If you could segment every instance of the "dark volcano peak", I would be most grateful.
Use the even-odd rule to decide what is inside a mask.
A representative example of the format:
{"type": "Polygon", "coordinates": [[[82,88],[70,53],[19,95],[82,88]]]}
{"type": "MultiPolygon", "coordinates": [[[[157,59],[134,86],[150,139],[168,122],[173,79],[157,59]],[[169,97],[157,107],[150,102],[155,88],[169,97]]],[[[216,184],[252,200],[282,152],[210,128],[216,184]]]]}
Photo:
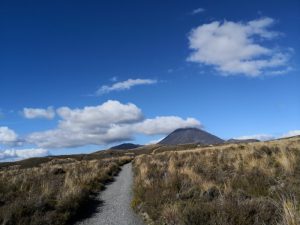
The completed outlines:
{"type": "Polygon", "coordinates": [[[191,143],[204,144],[219,144],[224,142],[225,141],[221,139],[216,136],[209,133],[203,130],[196,128],[181,128],[174,131],[161,141],[160,140],[159,144],[168,145],[187,144],[191,143]]]}

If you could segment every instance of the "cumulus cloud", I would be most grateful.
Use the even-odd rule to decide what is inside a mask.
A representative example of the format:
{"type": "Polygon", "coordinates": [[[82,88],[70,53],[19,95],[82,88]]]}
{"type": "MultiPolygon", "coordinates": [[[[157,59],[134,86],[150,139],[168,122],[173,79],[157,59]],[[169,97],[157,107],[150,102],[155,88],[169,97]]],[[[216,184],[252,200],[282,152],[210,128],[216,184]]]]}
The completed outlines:
{"type": "Polygon", "coordinates": [[[256,139],[261,141],[265,141],[275,139],[275,136],[267,134],[254,134],[256,135],[251,135],[243,136],[235,138],[233,139],[241,140],[252,139],[256,139]]]}
{"type": "Polygon", "coordinates": [[[18,141],[18,136],[15,132],[15,131],[12,130],[7,127],[0,127],[0,143],[3,144],[12,144],[18,141]]]}
{"type": "Polygon", "coordinates": [[[196,127],[200,127],[201,125],[199,121],[193,118],[182,119],[182,118],[175,116],[160,116],[162,117],[157,117],[153,119],[147,119],[141,122],[134,125],[134,128],[136,132],[141,133],[148,135],[167,134],[177,129],[178,128],[196,127]]]}
{"type": "Polygon", "coordinates": [[[27,141],[44,148],[57,148],[82,146],[92,144],[98,145],[130,140],[137,134],[153,135],[160,134],[166,134],[178,128],[189,127],[200,127],[201,123],[197,120],[192,118],[183,119],[179,117],[173,116],[157,117],[153,119],[144,119],[142,112],[137,106],[131,103],[123,104],[117,101],[110,100],[100,105],[85,107],[81,109],[71,109],[67,107],[58,108],[57,113],[61,118],[56,129],[32,133],[27,137],[27,141]]]}
{"type": "Polygon", "coordinates": [[[95,126],[102,126],[107,124],[116,123],[127,123],[136,122],[142,120],[143,115],[141,110],[135,105],[131,103],[123,104],[117,101],[109,100],[101,105],[95,106],[88,106],[81,109],[71,109],[68,107],[62,107],[57,110],[58,115],[63,119],[60,123],[60,126],[64,128],[71,128],[70,125],[72,125],[72,129],[79,127],[86,126],[90,127],[94,125],[95,126]]]}
{"type": "Polygon", "coordinates": [[[157,80],[149,79],[128,79],[128,80],[120,82],[115,83],[110,86],[108,85],[104,85],[96,91],[96,95],[100,95],[108,93],[114,91],[128,90],[135,86],[142,85],[148,85],[157,83],[157,80]]]}
{"type": "Polygon", "coordinates": [[[193,50],[187,60],[193,62],[212,66],[218,71],[225,75],[231,75],[242,74],[248,76],[255,77],[260,75],[269,73],[276,74],[276,70],[278,75],[282,71],[286,71],[288,67],[288,63],[290,55],[290,50],[284,51],[274,47],[267,47],[266,42],[280,36],[280,32],[271,31],[270,28],[274,23],[274,19],[266,17],[255,20],[249,21],[245,23],[239,22],[226,21],[222,22],[216,21],[206,24],[201,25],[191,31],[188,38],[189,40],[189,48],[193,50]]]}
{"type": "Polygon", "coordinates": [[[198,9],[194,9],[191,13],[191,15],[195,15],[203,12],[206,10],[203,8],[196,8],[198,9]]]}
{"type": "Polygon", "coordinates": [[[49,151],[45,149],[39,148],[31,148],[29,149],[8,149],[0,151],[0,162],[3,161],[14,161],[28,158],[35,157],[41,157],[49,155],[49,151]]]}
{"type": "Polygon", "coordinates": [[[55,116],[55,112],[53,108],[54,107],[48,107],[47,109],[39,108],[24,108],[23,110],[23,114],[25,118],[30,119],[40,118],[49,119],[53,119],[55,116]]]}
{"type": "Polygon", "coordinates": [[[296,136],[300,135],[300,130],[293,130],[291,131],[290,131],[282,135],[283,138],[296,136]]]}

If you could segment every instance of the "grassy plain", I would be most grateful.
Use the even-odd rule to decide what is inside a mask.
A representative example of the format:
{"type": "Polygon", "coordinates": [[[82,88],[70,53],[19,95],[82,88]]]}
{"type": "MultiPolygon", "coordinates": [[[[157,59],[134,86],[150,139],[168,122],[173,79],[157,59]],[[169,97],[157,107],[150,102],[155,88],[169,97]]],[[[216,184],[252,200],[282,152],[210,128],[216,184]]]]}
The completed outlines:
{"type": "Polygon", "coordinates": [[[23,162],[5,165],[0,170],[0,224],[7,225],[57,225],[68,224],[72,219],[80,210],[92,197],[96,193],[104,188],[105,183],[113,180],[113,176],[120,170],[120,166],[132,160],[132,157],[125,156],[121,157],[116,157],[97,159],[81,160],[74,158],[53,158],[50,160],[45,158],[35,159],[30,159],[23,162]]]}
{"type": "Polygon", "coordinates": [[[137,156],[134,161],[134,170],[135,174],[134,185],[134,198],[132,202],[133,207],[147,218],[149,223],[156,224],[181,225],[201,224],[210,225],[300,225],[300,136],[291,138],[265,142],[234,144],[228,144],[216,146],[188,149],[180,149],[176,151],[156,152],[137,156]]]}

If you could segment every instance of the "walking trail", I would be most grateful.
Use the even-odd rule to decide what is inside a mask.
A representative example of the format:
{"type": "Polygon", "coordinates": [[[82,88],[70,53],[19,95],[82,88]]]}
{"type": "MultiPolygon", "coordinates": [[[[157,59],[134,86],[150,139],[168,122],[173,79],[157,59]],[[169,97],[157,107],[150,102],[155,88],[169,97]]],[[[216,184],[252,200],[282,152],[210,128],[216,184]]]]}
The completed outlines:
{"type": "Polygon", "coordinates": [[[103,201],[103,204],[97,208],[96,212],[91,217],[77,223],[75,225],[144,225],[142,220],[132,209],[130,205],[131,201],[132,193],[133,175],[132,168],[132,164],[130,163],[123,166],[121,171],[113,183],[107,185],[106,189],[97,196],[97,199],[103,201]]]}

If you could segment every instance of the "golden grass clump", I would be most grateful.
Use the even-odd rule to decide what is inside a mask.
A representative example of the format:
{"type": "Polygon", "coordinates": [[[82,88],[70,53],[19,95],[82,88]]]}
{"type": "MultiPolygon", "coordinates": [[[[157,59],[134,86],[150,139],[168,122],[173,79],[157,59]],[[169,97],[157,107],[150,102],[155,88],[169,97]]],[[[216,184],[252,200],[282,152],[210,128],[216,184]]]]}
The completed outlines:
{"type": "Polygon", "coordinates": [[[297,206],[298,205],[296,200],[295,197],[291,197],[293,198],[285,198],[282,200],[283,216],[283,224],[286,225],[299,225],[300,223],[300,219],[299,210],[297,206]]]}

